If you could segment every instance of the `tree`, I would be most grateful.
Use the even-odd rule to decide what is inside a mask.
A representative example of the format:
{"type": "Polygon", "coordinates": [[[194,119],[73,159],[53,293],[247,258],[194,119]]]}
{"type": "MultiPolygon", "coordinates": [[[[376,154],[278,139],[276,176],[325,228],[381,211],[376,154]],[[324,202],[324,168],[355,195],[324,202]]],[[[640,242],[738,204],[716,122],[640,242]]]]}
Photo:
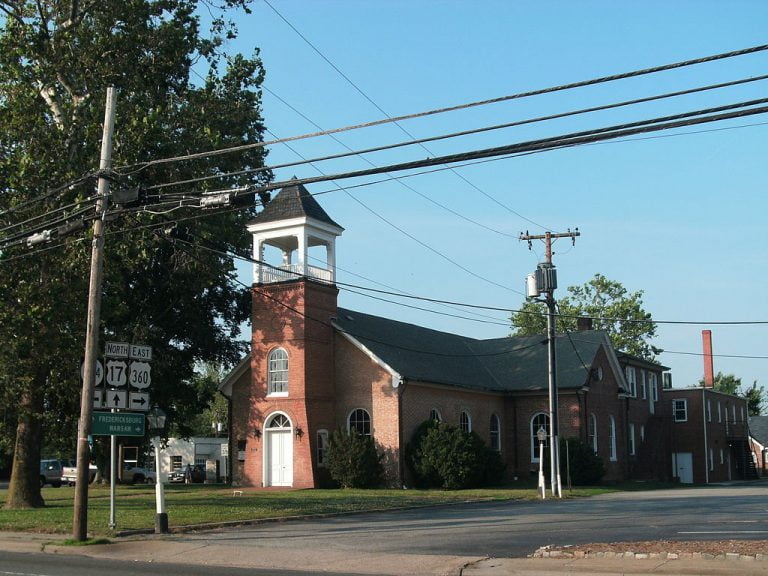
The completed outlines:
{"type": "Polygon", "coordinates": [[[486,446],[481,438],[474,432],[466,432],[457,426],[433,420],[428,420],[420,425],[406,448],[406,461],[413,474],[415,485],[422,488],[439,487],[445,489],[460,489],[500,483],[503,478],[504,465],[498,452],[486,446]]]}
{"type": "MultiPolygon", "coordinates": [[[[723,374],[722,372],[718,372],[714,377],[713,382],[713,390],[727,394],[734,395],[738,395],[742,384],[741,379],[732,374],[723,374]]],[[[704,381],[702,378],[698,383],[702,388],[704,385],[704,381]]]]}
{"type": "MultiPolygon", "coordinates": [[[[746,399],[748,412],[749,416],[756,416],[761,414],[764,403],[766,399],[766,394],[763,386],[758,386],[758,382],[754,381],[751,387],[743,388],[741,379],[733,374],[725,374],[719,372],[714,376],[713,383],[713,389],[719,392],[737,396],[746,399]]],[[[704,387],[704,380],[700,379],[699,385],[704,387]]]]}
{"type": "Polygon", "coordinates": [[[179,437],[198,436],[207,436],[219,434],[219,429],[215,426],[220,423],[222,431],[228,429],[228,403],[225,397],[217,392],[225,373],[222,367],[210,362],[199,367],[198,373],[193,376],[193,384],[200,403],[207,402],[206,408],[196,415],[188,422],[179,422],[174,424],[174,434],[179,437]]]}
{"type": "MultiPolygon", "coordinates": [[[[557,301],[556,331],[561,333],[575,331],[578,317],[588,317],[592,319],[594,329],[607,331],[615,348],[633,355],[652,360],[658,352],[648,341],[656,335],[656,328],[649,313],[643,309],[642,290],[630,293],[621,283],[611,280],[600,274],[596,274],[591,280],[581,286],[571,286],[567,288],[569,295],[557,301]]],[[[546,333],[546,305],[540,302],[527,300],[519,311],[512,314],[511,319],[513,329],[512,336],[520,336],[533,335],[546,333]]]]}
{"type": "Polygon", "coordinates": [[[766,395],[765,388],[762,386],[758,387],[757,381],[755,379],[752,386],[744,391],[741,395],[747,400],[748,416],[758,416],[762,414],[762,410],[766,399],[766,395]]]}
{"type": "Polygon", "coordinates": [[[371,488],[381,485],[384,477],[383,460],[383,454],[379,453],[372,437],[360,434],[354,431],[342,429],[337,429],[332,434],[329,440],[328,451],[328,466],[331,477],[341,488],[371,488]]]}
{"type": "Polygon", "coordinates": [[[120,340],[153,346],[151,399],[164,408],[173,422],[186,422],[206,408],[209,398],[200,397],[193,381],[194,367],[202,362],[235,363],[243,351],[237,339],[240,323],[249,316],[249,290],[233,281],[233,253],[247,254],[250,246],[244,224],[256,213],[255,203],[237,211],[201,213],[198,209],[184,209],[182,198],[237,185],[266,183],[272,175],[262,169],[266,152],[256,145],[232,154],[152,164],[154,160],[263,141],[260,87],[264,71],[257,51],[250,57],[223,53],[224,42],[238,33],[227,14],[238,8],[247,10],[251,0],[221,0],[209,32],[203,34],[196,10],[200,4],[213,14],[217,9],[205,0],[114,0],[58,2],[51,0],[0,0],[4,17],[0,37],[0,401],[9,408],[4,421],[15,421],[11,443],[14,461],[6,508],[43,506],[37,479],[41,451],[74,449],[80,393],[79,371],[84,341],[90,254],[87,230],[94,210],[94,175],[97,170],[107,85],[118,88],[112,190],[141,189],[137,206],[117,205],[107,227],[101,325],[102,340],[120,340]],[[75,230],[84,218],[84,230],[67,237],[64,230],[46,250],[27,247],[25,240],[31,233],[64,226],[75,230]],[[191,244],[157,233],[172,226],[175,219],[184,221],[191,244]],[[199,71],[203,75],[195,84],[189,76],[199,71]],[[235,174],[215,181],[200,179],[235,174]],[[55,445],[54,438],[72,439],[55,445]]]}

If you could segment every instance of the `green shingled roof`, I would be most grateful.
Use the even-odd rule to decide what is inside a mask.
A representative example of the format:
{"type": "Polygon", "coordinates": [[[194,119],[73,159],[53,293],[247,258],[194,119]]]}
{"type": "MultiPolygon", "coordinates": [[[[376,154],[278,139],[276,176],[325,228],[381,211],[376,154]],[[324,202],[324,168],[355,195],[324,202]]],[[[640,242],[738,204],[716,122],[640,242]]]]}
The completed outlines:
{"type": "MultiPolygon", "coordinates": [[[[486,340],[478,340],[340,308],[334,323],[337,328],[363,346],[406,380],[427,382],[467,388],[503,392],[547,389],[548,384],[548,365],[546,339],[542,336],[501,338],[486,340]]],[[[556,344],[558,388],[580,388],[587,383],[590,367],[600,347],[608,344],[607,335],[601,331],[583,331],[574,334],[557,336],[556,344]]]]}

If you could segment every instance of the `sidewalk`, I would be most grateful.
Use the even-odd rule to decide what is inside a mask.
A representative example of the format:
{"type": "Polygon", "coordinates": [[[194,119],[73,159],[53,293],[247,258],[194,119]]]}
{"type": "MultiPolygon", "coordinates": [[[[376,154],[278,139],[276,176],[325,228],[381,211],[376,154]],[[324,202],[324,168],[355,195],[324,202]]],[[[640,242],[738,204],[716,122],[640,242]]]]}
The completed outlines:
{"type": "Polygon", "coordinates": [[[710,576],[768,576],[768,559],[754,559],[731,557],[726,559],[696,558],[675,559],[622,557],[606,558],[487,558],[456,556],[369,554],[361,551],[353,557],[343,552],[309,547],[299,553],[286,554],[284,549],[277,548],[271,551],[261,548],[255,551],[246,546],[219,545],[214,541],[179,542],[172,537],[151,535],[114,540],[111,544],[85,546],[63,546],[64,536],[58,535],[0,532],[0,549],[5,551],[80,555],[123,560],[283,570],[298,570],[322,573],[331,570],[360,574],[403,576],[417,575],[436,576],[555,576],[589,574],[615,576],[654,575],[658,576],[687,575],[710,576]]]}

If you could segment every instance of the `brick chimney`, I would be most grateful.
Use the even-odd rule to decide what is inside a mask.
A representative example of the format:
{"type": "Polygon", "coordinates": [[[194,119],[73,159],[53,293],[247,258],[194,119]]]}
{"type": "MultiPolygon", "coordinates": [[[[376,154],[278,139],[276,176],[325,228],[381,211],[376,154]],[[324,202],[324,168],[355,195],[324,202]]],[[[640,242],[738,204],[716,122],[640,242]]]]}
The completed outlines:
{"type": "Polygon", "coordinates": [[[587,331],[593,329],[593,322],[592,318],[588,317],[577,317],[577,331],[587,331]]]}
{"type": "Polygon", "coordinates": [[[703,330],[702,333],[703,353],[704,365],[704,388],[714,388],[714,371],[713,364],[712,341],[712,335],[711,330],[703,330]]]}

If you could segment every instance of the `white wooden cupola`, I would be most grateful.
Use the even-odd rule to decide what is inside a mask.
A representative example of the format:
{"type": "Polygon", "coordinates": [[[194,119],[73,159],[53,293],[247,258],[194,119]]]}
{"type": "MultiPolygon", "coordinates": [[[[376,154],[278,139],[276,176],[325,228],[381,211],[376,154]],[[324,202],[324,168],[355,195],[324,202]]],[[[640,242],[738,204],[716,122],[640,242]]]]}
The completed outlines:
{"type": "Polygon", "coordinates": [[[335,239],[343,233],[343,228],[333,221],[302,184],[297,183],[282,188],[279,192],[255,218],[248,223],[247,228],[253,237],[254,284],[266,284],[289,281],[305,278],[331,284],[335,283],[335,270],[336,266],[335,239]]]}

